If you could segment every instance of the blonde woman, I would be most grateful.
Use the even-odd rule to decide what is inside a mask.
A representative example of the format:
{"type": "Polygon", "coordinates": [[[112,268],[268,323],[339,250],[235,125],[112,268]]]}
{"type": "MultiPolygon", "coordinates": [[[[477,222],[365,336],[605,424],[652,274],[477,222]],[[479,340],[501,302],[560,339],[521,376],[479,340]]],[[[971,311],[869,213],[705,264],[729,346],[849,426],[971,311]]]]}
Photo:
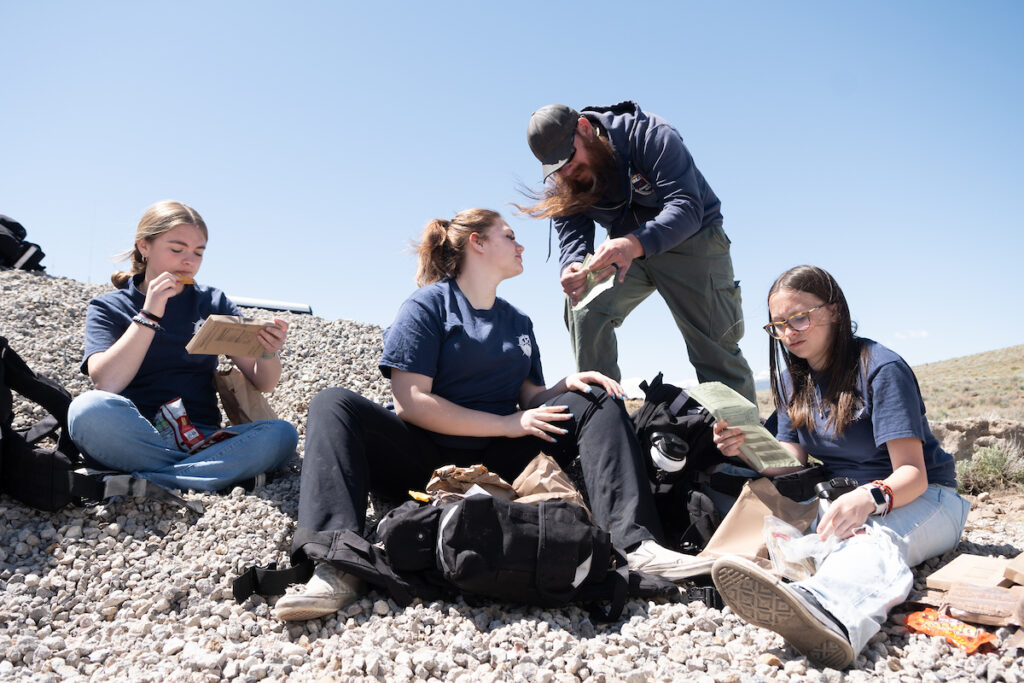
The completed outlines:
{"type": "MultiPolygon", "coordinates": [[[[475,208],[428,224],[419,245],[418,289],[405,302],[385,334],[380,370],[391,380],[395,412],[341,387],[320,392],[310,403],[297,529],[293,542],[293,557],[299,559],[309,545],[330,547],[341,531],[363,533],[368,490],[400,494],[423,486],[435,468],[446,464],[469,465],[481,463],[511,482],[540,450],[564,465],[579,455],[594,519],[628,555],[630,568],[676,580],[687,577],[687,557],[657,545],[661,530],[633,426],[622,404],[623,387],[599,372],[575,372],[546,389],[531,319],[496,294],[499,283],[523,273],[522,247],[499,213],[475,208]]],[[[329,615],[358,598],[362,587],[357,579],[321,561],[306,586],[279,599],[274,611],[283,620],[303,620],[329,615]]]]}
{"type": "MultiPolygon", "coordinates": [[[[184,347],[209,314],[241,315],[238,309],[220,290],[194,282],[206,252],[208,234],[206,224],[195,210],[176,201],[161,201],[148,208],[140,221],[130,255],[131,271],[115,273],[111,279],[117,289],[90,300],[86,316],[85,349],[81,370],[91,377],[95,388],[73,400],[69,414],[69,430],[73,440],[92,465],[131,473],[172,489],[218,490],[277,468],[294,454],[298,436],[292,424],[278,420],[261,421],[230,428],[239,434],[190,456],[160,435],[153,422],[162,405],[179,397],[191,421],[205,437],[218,430],[221,420],[213,379],[217,356],[188,354],[184,347]]],[[[286,341],[288,322],[275,318],[275,326],[260,332],[260,342],[265,352],[258,358],[231,357],[238,368],[262,392],[273,390],[281,375],[279,352],[286,341]]]]}

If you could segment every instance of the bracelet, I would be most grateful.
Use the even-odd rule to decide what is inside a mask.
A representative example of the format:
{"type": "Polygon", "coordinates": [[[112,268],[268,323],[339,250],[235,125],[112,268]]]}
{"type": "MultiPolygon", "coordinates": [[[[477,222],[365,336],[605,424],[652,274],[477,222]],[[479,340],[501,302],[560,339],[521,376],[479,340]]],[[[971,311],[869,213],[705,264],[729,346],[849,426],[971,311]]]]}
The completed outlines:
{"type": "Polygon", "coordinates": [[[265,353],[261,354],[260,358],[266,360],[273,359],[278,357],[278,355],[275,351],[275,353],[265,353]]]}
{"type": "Polygon", "coordinates": [[[162,316],[158,316],[142,308],[139,312],[141,315],[159,324],[162,323],[162,316]]]}
{"type": "Polygon", "coordinates": [[[886,498],[888,504],[886,509],[882,514],[883,516],[891,512],[894,506],[894,494],[891,487],[883,481],[877,480],[871,483],[881,488],[886,498]]]}
{"type": "Polygon", "coordinates": [[[164,330],[160,324],[145,317],[140,314],[136,314],[132,319],[132,322],[155,331],[164,330]]]}

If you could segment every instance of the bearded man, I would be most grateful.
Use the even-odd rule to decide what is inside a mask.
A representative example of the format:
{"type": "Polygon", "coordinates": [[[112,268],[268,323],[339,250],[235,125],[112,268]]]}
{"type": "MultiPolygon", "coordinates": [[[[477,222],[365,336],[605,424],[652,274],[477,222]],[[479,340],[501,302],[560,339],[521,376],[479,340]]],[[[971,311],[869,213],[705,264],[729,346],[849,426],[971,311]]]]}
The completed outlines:
{"type": "Polygon", "coordinates": [[[737,344],[744,333],[739,283],[734,279],[729,240],[723,229],[720,202],[696,166],[679,133],[663,118],[643,111],[632,101],[607,107],[588,107],[579,112],[564,105],[547,105],[533,113],[528,128],[528,144],[543,166],[544,190],[530,196],[538,203],[520,210],[534,217],[552,219],[560,242],[561,285],[566,295],[565,320],[571,338],[578,370],[596,370],[620,381],[615,331],[632,310],[656,290],[666,302],[683,337],[690,361],[700,381],[720,381],[755,401],[753,376],[737,344]],[[617,282],[583,306],[573,309],[586,289],[588,272],[600,280],[617,274],[617,282]],[[595,250],[595,220],[607,229],[608,239],[595,250]],[[587,269],[582,266],[587,253],[595,254],[587,269]]]}

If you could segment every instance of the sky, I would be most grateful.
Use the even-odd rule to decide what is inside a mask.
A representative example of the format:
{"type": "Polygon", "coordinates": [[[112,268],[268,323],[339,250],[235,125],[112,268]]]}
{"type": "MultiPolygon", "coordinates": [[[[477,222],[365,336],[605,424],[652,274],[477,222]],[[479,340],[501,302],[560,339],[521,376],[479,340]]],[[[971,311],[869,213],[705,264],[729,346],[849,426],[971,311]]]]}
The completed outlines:
{"type": "MultiPolygon", "coordinates": [[[[309,304],[316,315],[386,325],[415,286],[412,243],[428,220],[479,205],[502,212],[525,247],[525,274],[501,284],[498,294],[532,316],[549,384],[575,369],[562,317],[556,240],[548,260],[548,222],[516,216],[510,202],[524,202],[519,187],[539,187],[540,167],[524,140],[530,113],[545,104],[604,105],[630,99],[674,124],[722,204],[736,275],[741,282],[747,331],[741,346],[757,378],[767,375],[766,292],[778,273],[807,262],[832,271],[845,292],[860,333],[892,347],[913,365],[1024,343],[1024,206],[1024,4],[1014,1],[710,2],[311,2],[0,2],[4,41],[0,61],[0,212],[19,220],[45,251],[48,273],[92,283],[109,282],[113,255],[130,247],[138,220],[149,204],[173,197],[199,210],[210,230],[209,247],[198,279],[234,295],[309,304]]],[[[655,294],[626,319],[618,335],[623,378],[648,378],[663,370],[668,380],[687,384],[696,377],[664,302],[655,294]]]]}

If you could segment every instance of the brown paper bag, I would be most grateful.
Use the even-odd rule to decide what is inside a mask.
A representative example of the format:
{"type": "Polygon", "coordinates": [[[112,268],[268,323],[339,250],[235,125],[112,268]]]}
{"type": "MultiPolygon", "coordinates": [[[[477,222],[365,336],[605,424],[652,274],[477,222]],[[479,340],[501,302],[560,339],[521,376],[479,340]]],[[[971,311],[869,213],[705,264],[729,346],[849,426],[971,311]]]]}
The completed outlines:
{"type": "Polygon", "coordinates": [[[586,509],[583,497],[573,484],[569,477],[553,458],[543,453],[539,453],[513,482],[512,487],[518,496],[516,502],[531,503],[559,499],[579,505],[586,509]]]}
{"type": "Polygon", "coordinates": [[[215,384],[229,421],[233,426],[261,420],[277,419],[276,413],[270,406],[266,398],[236,367],[232,367],[228,372],[215,371],[214,376],[215,384]]]}
{"type": "Polygon", "coordinates": [[[463,498],[465,493],[476,485],[492,496],[506,500],[512,500],[517,496],[511,486],[497,474],[489,471],[484,465],[478,464],[467,467],[460,467],[453,465],[447,465],[435,470],[425,490],[440,504],[457,501],[463,498]]]}
{"type": "Polygon", "coordinates": [[[817,501],[809,503],[799,503],[782,496],[768,478],[759,478],[745,483],[739,497],[698,557],[718,557],[730,554],[740,555],[754,561],[765,560],[759,564],[771,567],[763,534],[764,518],[770,514],[787,522],[803,532],[807,530],[816,517],[818,509],[817,501]]]}

